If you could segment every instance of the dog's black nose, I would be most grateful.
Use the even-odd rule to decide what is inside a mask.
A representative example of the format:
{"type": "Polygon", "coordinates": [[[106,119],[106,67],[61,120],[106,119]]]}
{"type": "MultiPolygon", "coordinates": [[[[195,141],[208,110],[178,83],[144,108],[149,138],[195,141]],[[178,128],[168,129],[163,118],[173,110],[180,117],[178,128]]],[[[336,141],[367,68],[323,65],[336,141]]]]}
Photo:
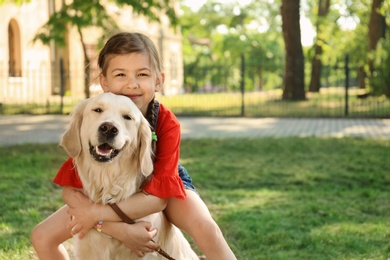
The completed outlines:
{"type": "Polygon", "coordinates": [[[99,133],[100,133],[106,137],[109,138],[115,137],[118,133],[119,132],[117,128],[111,123],[106,122],[106,123],[101,124],[99,128],[99,133]]]}

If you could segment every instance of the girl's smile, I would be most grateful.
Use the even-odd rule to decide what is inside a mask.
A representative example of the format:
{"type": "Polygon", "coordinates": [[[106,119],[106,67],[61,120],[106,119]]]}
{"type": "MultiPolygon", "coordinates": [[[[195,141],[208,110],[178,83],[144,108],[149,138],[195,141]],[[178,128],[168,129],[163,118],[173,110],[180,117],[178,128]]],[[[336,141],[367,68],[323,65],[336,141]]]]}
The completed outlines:
{"type": "Polygon", "coordinates": [[[128,97],[132,100],[134,101],[140,98],[141,98],[141,94],[137,94],[139,95],[125,95],[128,97]]]}
{"type": "Polygon", "coordinates": [[[153,73],[150,64],[149,56],[143,53],[129,53],[131,54],[117,55],[113,55],[108,64],[106,76],[101,74],[100,81],[104,91],[126,96],[130,98],[134,102],[145,116],[148,105],[154,97],[156,91],[159,91],[160,87],[159,81],[156,76],[156,73],[153,73]]]}

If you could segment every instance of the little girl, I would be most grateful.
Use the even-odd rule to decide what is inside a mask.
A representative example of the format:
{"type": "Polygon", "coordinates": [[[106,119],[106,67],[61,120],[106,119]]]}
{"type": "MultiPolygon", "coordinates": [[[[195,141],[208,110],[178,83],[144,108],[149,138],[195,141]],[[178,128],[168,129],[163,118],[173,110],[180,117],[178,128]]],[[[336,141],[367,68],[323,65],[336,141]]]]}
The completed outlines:
{"type": "MultiPolygon", "coordinates": [[[[101,70],[100,83],[104,92],[108,92],[129,97],[137,106],[149,122],[155,135],[153,143],[153,148],[155,153],[153,177],[143,188],[143,192],[137,193],[130,198],[117,203],[123,212],[134,220],[163,210],[169,221],[190,235],[208,260],[237,259],[224,238],[220,229],[210,214],[205,204],[198,195],[186,170],[179,164],[180,144],[180,125],[173,113],[155,100],[155,93],[161,89],[164,79],[161,62],[156,48],[152,41],[144,35],[139,33],[118,33],[109,39],[99,54],[98,63],[101,70]]],[[[131,225],[122,222],[109,205],[95,204],[82,194],[82,184],[73,165],[73,161],[70,157],[60,169],[54,181],[63,187],[63,198],[66,204],[34,228],[32,232],[32,243],[40,259],[70,259],[62,243],[76,234],[82,239],[88,231],[99,223],[99,228],[105,233],[121,241],[140,257],[155,250],[158,246],[151,241],[158,231],[152,230],[149,222],[141,222],[131,225]]]]}

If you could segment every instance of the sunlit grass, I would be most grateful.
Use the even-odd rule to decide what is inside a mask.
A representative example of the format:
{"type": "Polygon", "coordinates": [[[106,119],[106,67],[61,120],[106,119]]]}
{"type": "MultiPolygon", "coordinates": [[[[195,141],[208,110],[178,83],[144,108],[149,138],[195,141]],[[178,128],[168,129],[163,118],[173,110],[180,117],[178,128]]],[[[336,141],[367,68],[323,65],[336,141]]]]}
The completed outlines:
{"type": "MultiPolygon", "coordinates": [[[[390,140],[319,138],[285,138],[281,139],[265,138],[263,139],[211,139],[183,140],[181,148],[182,156],[181,162],[187,168],[200,195],[207,204],[213,216],[220,226],[227,240],[239,259],[386,259],[390,257],[390,212],[390,182],[388,152],[390,148],[390,140]]],[[[60,190],[52,185],[51,180],[67,155],[55,144],[50,145],[28,145],[0,148],[0,259],[35,259],[29,238],[30,231],[36,224],[62,205],[60,190]]]]}
{"type": "Polygon", "coordinates": [[[390,194],[387,188],[390,183],[388,172],[390,165],[385,154],[390,145],[389,141],[354,139],[343,139],[287,138],[285,139],[269,139],[243,140],[239,139],[215,141],[205,140],[187,140],[183,148],[184,162],[199,189],[200,194],[207,202],[211,210],[240,259],[383,259],[389,256],[387,241],[390,237],[390,232],[386,227],[390,221],[390,203],[386,200],[390,194]],[[337,234],[336,240],[330,235],[333,227],[338,225],[344,227],[342,232],[337,234]],[[348,230],[345,226],[354,227],[348,230]]]}

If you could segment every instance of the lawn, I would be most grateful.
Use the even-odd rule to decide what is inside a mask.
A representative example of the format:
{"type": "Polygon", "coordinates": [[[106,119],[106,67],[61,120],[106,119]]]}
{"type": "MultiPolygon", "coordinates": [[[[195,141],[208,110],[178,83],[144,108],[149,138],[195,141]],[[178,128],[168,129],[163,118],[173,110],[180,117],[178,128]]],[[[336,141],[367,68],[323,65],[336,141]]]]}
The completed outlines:
{"type": "MultiPolygon", "coordinates": [[[[254,139],[182,140],[182,164],[186,166],[200,194],[205,201],[224,233],[226,238],[239,259],[388,259],[390,255],[390,173],[390,163],[389,158],[390,140],[318,138],[285,138],[279,139],[266,138],[254,139]]],[[[52,185],[51,180],[66,157],[64,152],[55,144],[39,145],[0,147],[0,259],[34,259],[34,254],[29,239],[29,233],[34,226],[62,204],[60,196],[61,190],[52,185]]]]}

